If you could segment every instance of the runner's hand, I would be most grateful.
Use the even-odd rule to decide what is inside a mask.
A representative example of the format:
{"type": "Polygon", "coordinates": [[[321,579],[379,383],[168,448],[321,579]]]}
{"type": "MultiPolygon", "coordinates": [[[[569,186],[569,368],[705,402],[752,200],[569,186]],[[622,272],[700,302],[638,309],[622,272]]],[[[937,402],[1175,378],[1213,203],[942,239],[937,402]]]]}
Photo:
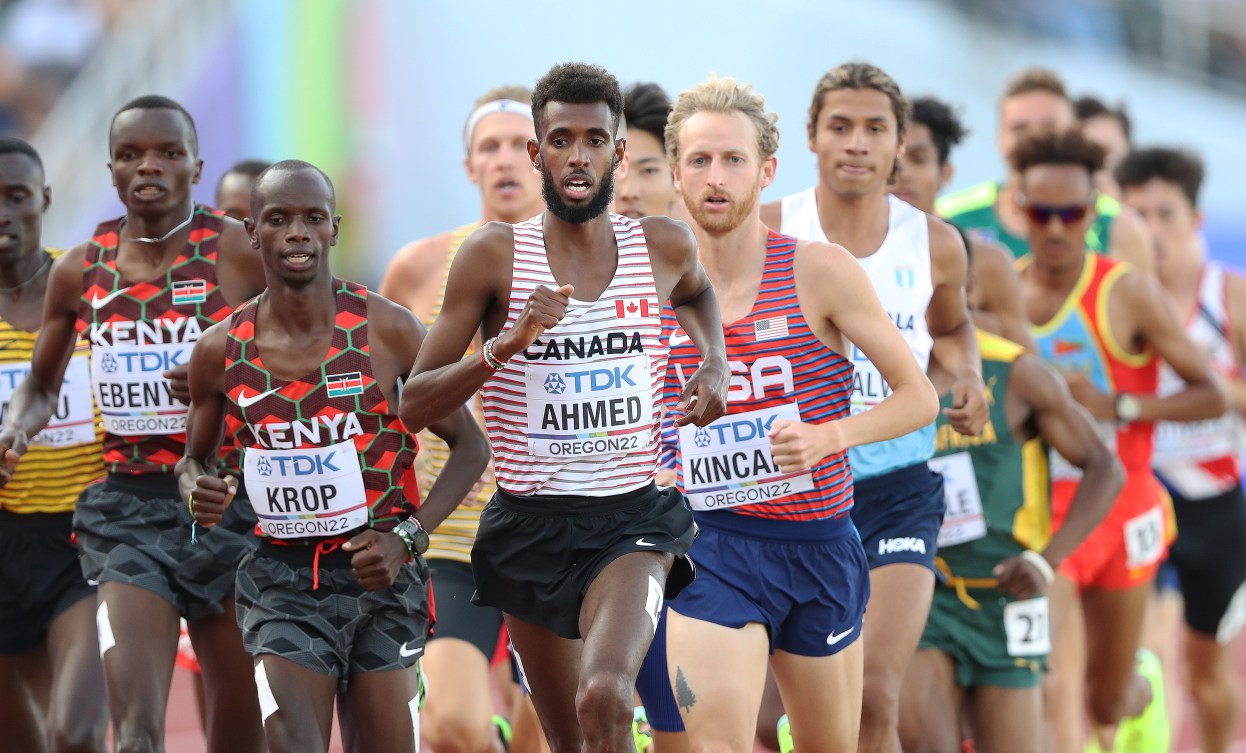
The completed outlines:
{"type": "Polygon", "coordinates": [[[674,409],[685,414],[675,420],[676,427],[691,424],[698,426],[706,426],[725,414],[728,388],[730,383],[730,375],[729,371],[712,362],[704,362],[688,380],[674,409]]]}
{"type": "Polygon", "coordinates": [[[189,363],[176,366],[172,369],[163,373],[164,378],[168,379],[170,383],[171,396],[175,399],[185,404],[189,405],[191,401],[188,378],[189,363]]]}
{"type": "Polygon", "coordinates": [[[239,480],[231,475],[223,478],[205,474],[197,477],[189,504],[196,523],[207,530],[221,521],[226,510],[230,505],[236,495],[239,480]]]}
{"type": "Polygon", "coordinates": [[[1035,565],[1018,555],[1006,559],[995,567],[993,572],[998,581],[998,588],[1020,600],[1033,598],[1042,595],[1046,589],[1046,582],[1043,574],[1035,565]]]}
{"type": "Polygon", "coordinates": [[[6,428],[0,435],[0,487],[4,486],[12,479],[17,464],[21,456],[25,454],[28,448],[28,439],[25,432],[11,428],[6,428]]]}
{"type": "Polygon", "coordinates": [[[968,379],[961,377],[952,384],[952,407],[943,411],[950,425],[959,433],[965,436],[976,437],[982,430],[989,418],[989,409],[985,394],[985,388],[980,378],[968,379]]]}
{"type": "Polygon", "coordinates": [[[782,472],[794,472],[810,470],[825,458],[844,449],[841,434],[836,421],[816,425],[790,420],[777,420],[772,424],[769,434],[772,456],[782,472]]]}
{"type": "Polygon", "coordinates": [[[574,289],[572,285],[563,285],[554,291],[544,286],[537,286],[530,296],[523,310],[513,326],[500,335],[494,346],[494,352],[505,361],[522,351],[533,343],[544,331],[557,325],[565,315],[574,289]]]}
{"type": "Polygon", "coordinates": [[[395,534],[369,529],[355,536],[342,547],[344,551],[356,552],[351,559],[352,571],[361,587],[368,591],[377,591],[384,590],[392,586],[401,568],[410,558],[405,543],[395,534]]]}

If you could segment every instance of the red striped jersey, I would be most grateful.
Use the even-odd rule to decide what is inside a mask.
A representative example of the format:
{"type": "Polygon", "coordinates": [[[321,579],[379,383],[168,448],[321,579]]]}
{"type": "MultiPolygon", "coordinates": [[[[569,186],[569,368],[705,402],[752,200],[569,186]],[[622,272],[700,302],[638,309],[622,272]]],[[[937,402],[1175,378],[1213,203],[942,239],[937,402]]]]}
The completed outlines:
{"type": "MultiPolygon", "coordinates": [[[[497,485],[514,495],[609,496],[633,490],[653,481],[656,465],[661,387],[666,368],[667,349],[660,339],[660,307],[643,229],[639,222],[622,216],[610,215],[618,251],[615,275],[597,301],[572,300],[563,319],[505,365],[481,389],[487,433],[493,449],[497,485]]],[[[513,226],[515,250],[512,272],[512,285],[506,327],[514,325],[536,287],[558,288],[547,259],[543,237],[543,215],[513,226]]]]}
{"type": "MultiPolygon", "coordinates": [[[[796,239],[770,231],[768,238],[766,260],[758,296],[747,316],[725,326],[728,359],[732,373],[726,415],[706,427],[685,426],[676,431],[671,420],[663,426],[663,466],[678,465],[680,485],[697,511],[729,510],[740,515],[784,521],[814,521],[846,517],[853,506],[853,479],[846,451],[827,457],[811,471],[792,473],[778,469],[771,455],[768,433],[775,420],[791,420],[817,424],[849,416],[854,374],[853,363],[816,338],[800,310],[794,277],[796,239]]],[[[678,414],[674,409],[686,382],[700,364],[700,355],[678,323],[669,305],[663,313],[663,334],[670,344],[670,362],[665,382],[664,396],[668,418],[678,414]]]]}
{"type": "Polygon", "coordinates": [[[362,528],[389,530],[418,507],[407,497],[417,443],[390,406],[372,374],[368,335],[366,287],[335,279],[336,319],[330,347],[319,368],[290,382],[278,379],[269,372],[254,340],[260,297],[247,302],[232,315],[225,353],[226,434],[236,438],[243,454],[243,479],[258,520],[257,532],[289,544],[345,540],[362,528]]]}
{"type": "MultiPolygon", "coordinates": [[[[1193,422],[1160,422],[1156,424],[1153,467],[1164,482],[1188,500],[1204,499],[1221,495],[1241,483],[1241,457],[1246,448],[1246,426],[1240,413],[1231,407],[1219,418],[1193,422]]],[[[1184,329],[1190,340],[1206,350],[1211,367],[1220,377],[1229,380],[1238,377],[1242,371],[1233,344],[1233,331],[1237,323],[1230,320],[1228,286],[1231,275],[1220,263],[1208,261],[1201,272],[1198,295],[1192,310],[1188,313],[1184,329]]],[[[1159,394],[1164,397],[1183,389],[1186,383],[1165,363],[1161,363],[1159,394]]]]}
{"type": "Polygon", "coordinates": [[[83,288],[78,307],[77,328],[92,347],[91,380],[96,403],[104,423],[104,459],[108,472],[128,474],[169,474],[184,452],[187,406],[173,398],[164,372],[189,361],[190,353],[203,330],[226,317],[232,311],[217,283],[217,247],[223,224],[219,211],[196,204],[186,246],[163,276],[140,282],[123,279],[116,262],[123,218],[99,224],[85,253],[83,288]]]}

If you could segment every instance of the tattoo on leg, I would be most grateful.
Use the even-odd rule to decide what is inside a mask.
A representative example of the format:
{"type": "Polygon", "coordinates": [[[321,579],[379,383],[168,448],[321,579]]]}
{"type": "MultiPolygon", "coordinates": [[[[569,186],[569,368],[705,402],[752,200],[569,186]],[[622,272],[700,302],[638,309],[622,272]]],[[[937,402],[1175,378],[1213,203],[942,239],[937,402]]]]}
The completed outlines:
{"type": "Polygon", "coordinates": [[[676,684],[676,697],[677,705],[685,712],[689,712],[696,701],[696,697],[691,689],[681,668],[677,667],[676,684]]]}

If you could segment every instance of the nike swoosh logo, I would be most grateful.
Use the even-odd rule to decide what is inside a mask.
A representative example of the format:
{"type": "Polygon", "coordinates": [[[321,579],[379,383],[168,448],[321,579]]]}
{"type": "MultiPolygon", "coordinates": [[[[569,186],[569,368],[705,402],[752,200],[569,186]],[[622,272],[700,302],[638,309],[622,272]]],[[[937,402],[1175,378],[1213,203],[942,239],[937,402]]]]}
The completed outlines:
{"type": "Polygon", "coordinates": [[[677,347],[687,343],[691,342],[691,338],[685,334],[680,334],[677,332],[673,331],[669,338],[669,343],[670,347],[677,347]]]}
{"type": "Polygon", "coordinates": [[[401,645],[399,650],[400,656],[405,658],[418,655],[423,652],[423,645],[414,649],[408,649],[407,644],[405,643],[401,645]]]}
{"type": "Polygon", "coordinates": [[[827,642],[828,645],[835,645],[841,641],[850,634],[851,634],[856,627],[850,627],[850,628],[838,634],[833,632],[828,635],[827,642]]]}
{"type": "Polygon", "coordinates": [[[650,547],[655,546],[655,543],[647,542],[643,537],[636,540],[636,545],[641,546],[650,547]]]}
{"type": "Polygon", "coordinates": [[[92,308],[97,310],[108,303],[114,298],[119,295],[126,292],[129,288],[124,288],[115,290],[103,297],[96,296],[89,302],[92,308]]]}
{"type": "Polygon", "coordinates": [[[281,388],[274,388],[252,396],[247,395],[240,391],[237,401],[240,407],[248,407],[263,398],[279,390],[281,388]]]}

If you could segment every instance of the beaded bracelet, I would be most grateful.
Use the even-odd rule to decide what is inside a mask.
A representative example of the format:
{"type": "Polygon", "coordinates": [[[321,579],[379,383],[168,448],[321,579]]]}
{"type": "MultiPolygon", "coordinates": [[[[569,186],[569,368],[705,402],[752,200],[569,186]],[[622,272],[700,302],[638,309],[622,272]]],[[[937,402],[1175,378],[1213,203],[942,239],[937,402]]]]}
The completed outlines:
{"type": "Polygon", "coordinates": [[[495,336],[485,341],[481,349],[481,353],[482,359],[489,368],[496,372],[504,369],[505,363],[496,358],[493,351],[493,346],[498,338],[495,336]]]}
{"type": "Polygon", "coordinates": [[[404,529],[400,527],[395,527],[391,532],[398,536],[405,546],[408,553],[408,562],[414,560],[416,553],[416,548],[415,543],[410,534],[404,529]]]}

